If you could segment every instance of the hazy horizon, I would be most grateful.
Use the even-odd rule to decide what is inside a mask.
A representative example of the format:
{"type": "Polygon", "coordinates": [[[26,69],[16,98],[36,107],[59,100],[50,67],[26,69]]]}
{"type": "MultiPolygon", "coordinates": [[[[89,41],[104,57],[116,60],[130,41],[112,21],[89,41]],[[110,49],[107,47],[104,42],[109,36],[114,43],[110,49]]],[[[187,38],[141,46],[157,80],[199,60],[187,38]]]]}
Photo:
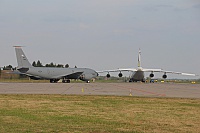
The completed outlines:
{"type": "MultiPolygon", "coordinates": [[[[55,0],[17,0],[0,0],[0,42],[1,52],[0,67],[8,65],[17,66],[15,52],[13,46],[17,45],[26,46],[22,48],[30,62],[40,60],[44,65],[52,62],[58,64],[69,64],[71,68],[75,66],[91,68],[95,70],[106,70],[120,68],[137,68],[137,59],[139,47],[142,52],[142,67],[147,68],[161,68],[165,70],[186,72],[200,74],[200,62],[197,57],[200,57],[200,1],[196,0],[170,0],[166,1],[154,0],[103,0],[99,1],[87,0],[55,0]]],[[[170,78],[175,78],[180,76],[170,74],[170,78]]]]}

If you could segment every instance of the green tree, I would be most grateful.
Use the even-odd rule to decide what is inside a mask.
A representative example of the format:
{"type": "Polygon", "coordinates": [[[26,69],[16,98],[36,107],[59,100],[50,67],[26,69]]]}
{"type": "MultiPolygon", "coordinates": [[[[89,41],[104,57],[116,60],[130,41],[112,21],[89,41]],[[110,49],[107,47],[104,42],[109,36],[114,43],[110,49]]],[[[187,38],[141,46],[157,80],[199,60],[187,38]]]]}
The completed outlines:
{"type": "Polygon", "coordinates": [[[59,64],[55,67],[64,68],[64,65],[60,64],[59,64]]]}
{"type": "Polygon", "coordinates": [[[56,64],[55,66],[53,62],[52,62],[49,64],[44,65],[47,67],[56,67],[56,64]]]}
{"type": "Polygon", "coordinates": [[[43,67],[42,63],[38,60],[36,66],[39,67],[43,67]]]}
{"type": "Polygon", "coordinates": [[[11,70],[12,69],[12,65],[7,65],[9,66],[5,66],[4,65],[3,70],[11,70]]]}
{"type": "Polygon", "coordinates": [[[69,68],[69,64],[67,64],[66,63],[65,68],[69,68]]]}
{"type": "Polygon", "coordinates": [[[56,65],[55,66],[53,62],[52,61],[49,65],[49,67],[55,67],[56,65]]]}
{"type": "Polygon", "coordinates": [[[32,63],[32,66],[36,67],[37,65],[35,61],[32,63]]]}

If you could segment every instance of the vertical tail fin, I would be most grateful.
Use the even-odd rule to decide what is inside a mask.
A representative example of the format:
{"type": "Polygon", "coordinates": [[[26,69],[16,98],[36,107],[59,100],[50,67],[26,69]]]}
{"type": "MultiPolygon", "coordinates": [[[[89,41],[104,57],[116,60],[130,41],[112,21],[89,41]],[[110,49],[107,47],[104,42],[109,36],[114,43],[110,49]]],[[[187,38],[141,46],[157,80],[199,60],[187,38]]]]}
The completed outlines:
{"type": "Polygon", "coordinates": [[[27,68],[32,67],[32,66],[26,57],[21,47],[22,46],[14,46],[16,53],[17,60],[18,66],[19,67],[27,68]]]}
{"type": "Polygon", "coordinates": [[[139,48],[138,59],[138,67],[141,67],[141,50],[139,48]]]}

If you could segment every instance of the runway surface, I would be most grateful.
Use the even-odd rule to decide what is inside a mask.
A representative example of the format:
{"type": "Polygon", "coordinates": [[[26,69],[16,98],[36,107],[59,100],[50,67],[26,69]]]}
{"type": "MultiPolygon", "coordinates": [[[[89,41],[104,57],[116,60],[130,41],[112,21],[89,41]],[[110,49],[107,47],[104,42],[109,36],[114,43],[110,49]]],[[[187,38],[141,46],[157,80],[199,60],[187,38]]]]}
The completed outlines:
{"type": "Polygon", "coordinates": [[[126,96],[133,96],[154,97],[168,97],[189,98],[200,98],[200,84],[188,84],[166,83],[156,83],[152,84],[148,83],[147,84],[141,83],[68,83],[70,84],[64,83],[12,83],[0,83],[0,94],[56,94],[77,95],[105,95],[126,96]]]}

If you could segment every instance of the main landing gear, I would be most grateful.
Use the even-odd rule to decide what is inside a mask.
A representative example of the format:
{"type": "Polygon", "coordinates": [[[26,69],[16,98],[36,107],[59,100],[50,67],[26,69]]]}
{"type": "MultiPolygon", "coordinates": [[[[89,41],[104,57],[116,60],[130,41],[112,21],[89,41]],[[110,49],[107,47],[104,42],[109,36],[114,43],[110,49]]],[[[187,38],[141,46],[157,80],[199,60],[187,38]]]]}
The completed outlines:
{"type": "Polygon", "coordinates": [[[50,79],[50,83],[57,83],[59,80],[60,79],[50,79]]]}
{"type": "Polygon", "coordinates": [[[63,78],[62,83],[70,83],[70,80],[68,79],[64,79],[63,78]]]}
{"type": "MultiPolygon", "coordinates": [[[[58,83],[59,79],[50,79],[50,83],[58,83]]],[[[70,80],[68,79],[64,79],[63,78],[62,83],[70,83],[70,80]]]]}
{"type": "MultiPolygon", "coordinates": [[[[58,83],[59,79],[50,79],[50,83],[58,83]]],[[[71,82],[70,79],[62,79],[62,83],[70,83],[71,82]]],[[[90,81],[88,79],[87,81],[85,80],[86,83],[90,83],[90,81]]]]}
{"type": "Polygon", "coordinates": [[[145,79],[139,80],[130,79],[129,82],[141,82],[146,83],[146,80],[145,79]]]}

